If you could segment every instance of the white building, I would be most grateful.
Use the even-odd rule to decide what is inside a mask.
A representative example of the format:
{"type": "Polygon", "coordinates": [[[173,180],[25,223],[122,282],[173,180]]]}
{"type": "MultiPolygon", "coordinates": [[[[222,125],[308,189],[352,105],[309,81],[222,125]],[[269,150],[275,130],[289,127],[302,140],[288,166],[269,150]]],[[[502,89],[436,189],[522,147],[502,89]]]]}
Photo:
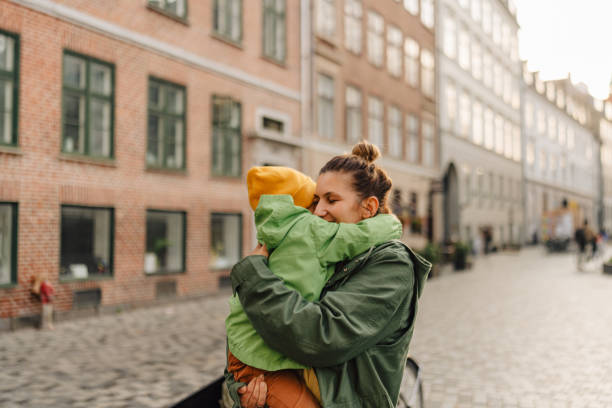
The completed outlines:
{"type": "Polygon", "coordinates": [[[441,163],[444,176],[445,204],[445,239],[472,240],[488,231],[492,237],[492,244],[497,246],[520,242],[523,223],[522,195],[520,91],[521,66],[518,56],[518,46],[516,10],[511,0],[437,0],[437,25],[436,29],[439,105],[438,117],[441,141],[441,163]]]}
{"type": "Polygon", "coordinates": [[[525,222],[526,240],[547,239],[547,227],[543,225],[542,214],[548,211],[559,209],[563,200],[567,200],[570,207],[577,210],[578,218],[577,223],[586,218],[592,227],[597,229],[600,192],[599,163],[599,140],[591,125],[595,123],[592,99],[584,87],[573,85],[569,79],[550,81],[542,81],[537,73],[528,72],[523,63],[523,73],[524,85],[522,94],[524,159],[525,189],[526,193],[525,208],[526,217],[525,222]]]}
{"type": "Polygon", "coordinates": [[[608,234],[612,233],[612,84],[611,86],[609,99],[601,103],[601,114],[599,120],[599,133],[601,141],[602,185],[602,214],[601,226],[605,229],[608,234]]]}

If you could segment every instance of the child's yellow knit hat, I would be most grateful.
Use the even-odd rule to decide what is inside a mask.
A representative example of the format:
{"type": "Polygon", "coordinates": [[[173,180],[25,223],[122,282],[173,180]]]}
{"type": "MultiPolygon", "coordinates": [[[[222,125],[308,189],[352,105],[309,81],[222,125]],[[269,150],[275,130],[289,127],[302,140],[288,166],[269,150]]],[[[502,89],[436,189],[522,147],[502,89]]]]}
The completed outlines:
{"type": "Polygon", "coordinates": [[[249,170],[247,174],[247,185],[250,204],[254,211],[259,203],[259,199],[262,194],[288,194],[292,196],[295,205],[307,208],[312,204],[315,192],[316,184],[311,178],[296,170],[285,167],[266,166],[262,167],[254,167],[249,170]]]}

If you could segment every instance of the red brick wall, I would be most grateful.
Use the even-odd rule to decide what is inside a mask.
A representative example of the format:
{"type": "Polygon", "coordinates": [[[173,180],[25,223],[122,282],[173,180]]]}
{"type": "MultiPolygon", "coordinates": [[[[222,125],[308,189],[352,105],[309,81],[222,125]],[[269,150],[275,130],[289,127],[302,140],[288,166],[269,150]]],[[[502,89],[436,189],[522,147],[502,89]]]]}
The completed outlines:
{"type": "MultiPolygon", "coordinates": [[[[192,295],[217,291],[219,277],[229,272],[209,271],[210,212],[243,212],[243,252],[251,247],[250,211],[243,179],[221,179],[211,177],[211,95],[216,94],[228,95],[242,102],[243,111],[243,171],[251,161],[247,135],[254,127],[256,106],[265,106],[291,115],[294,135],[299,131],[299,103],[262,89],[204,71],[144,49],[8,2],[0,2],[0,29],[20,34],[19,154],[0,152],[0,201],[14,201],[19,203],[18,256],[18,285],[13,288],[0,288],[0,319],[39,313],[40,304],[29,294],[29,280],[34,273],[47,272],[56,289],[56,308],[61,311],[72,308],[72,292],[77,289],[100,287],[102,291],[102,305],[108,305],[150,301],[154,299],[156,281],[176,278],[178,295],[192,295]],[[114,165],[104,165],[65,159],[60,156],[61,135],[62,57],[65,48],[115,65],[114,165]],[[114,207],[114,277],[105,280],[62,283],[58,279],[60,259],[60,213],[62,204],[114,207]],[[185,86],[187,91],[186,171],[182,173],[145,170],[148,76],[155,76],[185,86]],[[186,272],[178,275],[146,276],[143,271],[145,244],[145,215],[148,208],[185,211],[187,215],[186,272]]],[[[194,37],[200,30],[210,30],[211,18],[207,16],[200,27],[198,2],[190,2],[190,27],[147,10],[143,2],[120,2],[141,5],[134,20],[141,30],[169,37],[164,39],[191,47],[199,46],[194,37]],[[181,30],[190,34],[188,41],[180,41],[181,30]]],[[[279,85],[299,87],[299,72],[291,68],[282,68],[261,59],[259,54],[246,46],[244,51],[220,42],[215,48],[196,50],[202,55],[228,61],[233,53],[242,52],[239,69],[247,67],[255,73],[278,79],[279,85]]],[[[91,13],[101,13],[94,4],[104,4],[111,18],[120,21],[126,10],[100,2],[65,2],[86,6],[91,13]]],[[[249,42],[262,39],[258,32],[249,42]]],[[[296,66],[297,54],[288,60],[296,66]]],[[[219,42],[206,36],[206,43],[219,42]]],[[[290,41],[297,41],[292,34],[290,41]]]]}

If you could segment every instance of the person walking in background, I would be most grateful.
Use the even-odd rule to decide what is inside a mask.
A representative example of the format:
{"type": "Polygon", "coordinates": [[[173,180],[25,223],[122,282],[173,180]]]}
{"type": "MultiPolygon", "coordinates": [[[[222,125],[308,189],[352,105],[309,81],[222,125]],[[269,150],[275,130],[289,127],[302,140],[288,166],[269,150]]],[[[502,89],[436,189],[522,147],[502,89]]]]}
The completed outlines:
{"type": "Polygon", "coordinates": [[[575,231],[574,237],[577,245],[577,267],[579,271],[584,271],[584,264],[587,257],[586,248],[593,238],[593,231],[589,228],[587,219],[585,219],[582,227],[578,227],[575,231]]]}

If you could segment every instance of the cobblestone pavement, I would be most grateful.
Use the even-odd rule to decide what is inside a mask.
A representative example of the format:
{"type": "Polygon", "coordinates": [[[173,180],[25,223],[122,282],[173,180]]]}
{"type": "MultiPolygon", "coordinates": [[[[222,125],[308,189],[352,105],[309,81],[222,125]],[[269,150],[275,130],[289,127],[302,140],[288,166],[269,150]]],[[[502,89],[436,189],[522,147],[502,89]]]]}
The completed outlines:
{"type": "MultiPolygon", "coordinates": [[[[612,407],[612,278],[595,271],[577,273],[572,255],[546,255],[540,249],[528,249],[515,254],[501,254],[479,259],[472,270],[429,280],[422,298],[411,353],[421,364],[424,374],[426,408],[497,407],[612,407]]],[[[223,373],[225,351],[224,328],[228,293],[201,300],[59,323],[54,331],[23,330],[0,334],[0,407],[129,407],[168,407],[223,373]]]]}

